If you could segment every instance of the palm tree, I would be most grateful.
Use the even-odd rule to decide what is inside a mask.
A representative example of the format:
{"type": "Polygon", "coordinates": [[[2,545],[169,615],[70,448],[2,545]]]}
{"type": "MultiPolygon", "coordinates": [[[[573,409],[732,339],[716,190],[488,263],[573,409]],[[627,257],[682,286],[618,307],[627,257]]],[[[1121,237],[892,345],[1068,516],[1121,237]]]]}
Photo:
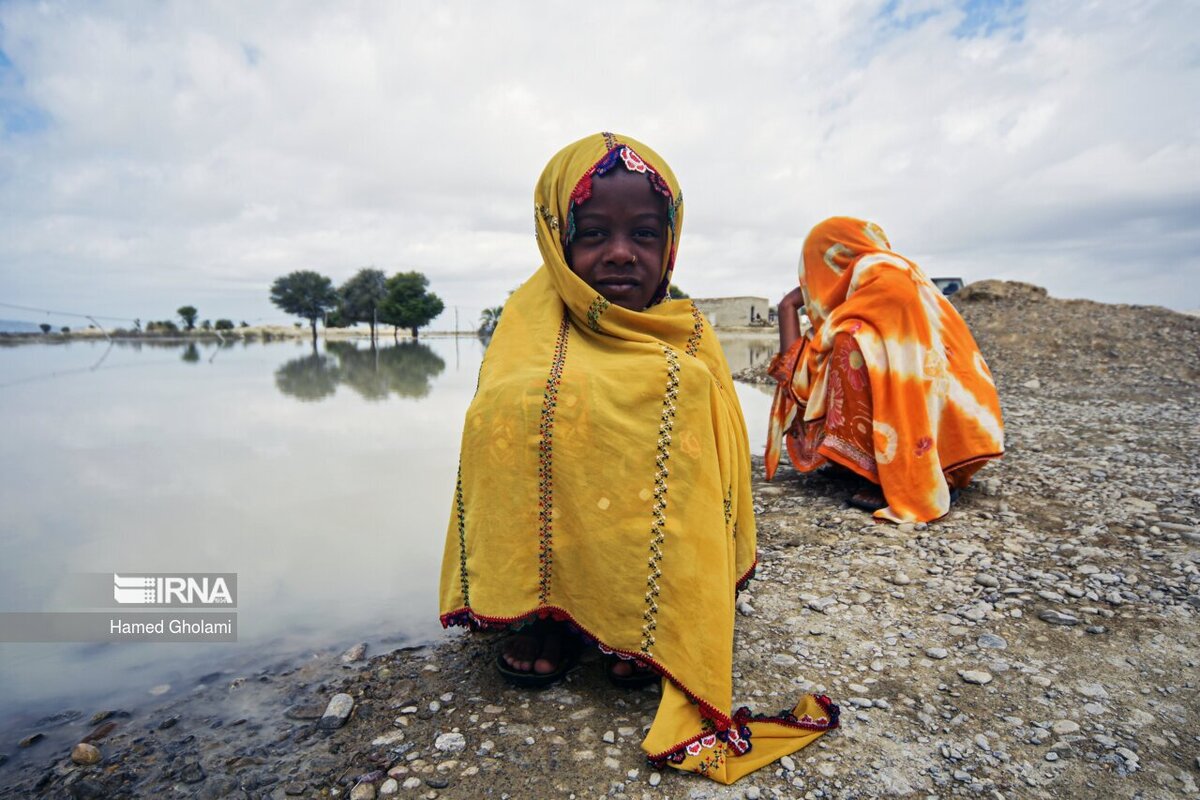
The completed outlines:
{"type": "Polygon", "coordinates": [[[491,336],[499,322],[503,310],[503,306],[495,306],[497,307],[485,308],[481,314],[478,332],[480,336],[491,336]]]}

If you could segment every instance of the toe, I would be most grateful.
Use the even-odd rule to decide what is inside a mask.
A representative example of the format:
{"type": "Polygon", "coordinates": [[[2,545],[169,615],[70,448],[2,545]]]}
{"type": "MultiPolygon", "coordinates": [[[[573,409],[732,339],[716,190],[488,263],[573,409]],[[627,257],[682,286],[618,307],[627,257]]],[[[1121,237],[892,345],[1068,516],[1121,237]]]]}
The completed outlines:
{"type": "Polygon", "coordinates": [[[543,642],[539,657],[532,665],[533,671],[538,674],[550,674],[558,671],[562,658],[562,643],[560,635],[548,635],[543,642]]]}
{"type": "Polygon", "coordinates": [[[502,653],[502,658],[509,668],[518,672],[528,672],[532,668],[535,655],[537,654],[537,641],[530,636],[514,636],[506,645],[502,653]]]}

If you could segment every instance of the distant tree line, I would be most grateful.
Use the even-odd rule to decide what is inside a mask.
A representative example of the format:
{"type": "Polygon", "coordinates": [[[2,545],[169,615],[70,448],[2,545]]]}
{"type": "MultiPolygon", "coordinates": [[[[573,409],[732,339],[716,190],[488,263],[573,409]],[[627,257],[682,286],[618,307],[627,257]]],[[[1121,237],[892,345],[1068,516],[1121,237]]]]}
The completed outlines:
{"type": "MultiPolygon", "coordinates": [[[[197,323],[199,315],[197,308],[190,305],[180,306],[176,311],[178,322],[174,319],[152,320],[144,324],[140,318],[132,320],[133,325],[131,329],[119,327],[110,330],[114,335],[135,336],[145,333],[164,334],[176,334],[182,332],[193,332],[198,328],[203,331],[231,331],[238,327],[246,329],[250,325],[244,320],[235,325],[231,319],[203,320],[197,323]]],[[[43,335],[49,335],[54,327],[48,323],[40,323],[38,327],[43,335]]],[[[68,335],[72,329],[65,326],[60,328],[61,333],[68,335]]],[[[88,329],[95,329],[96,325],[87,325],[88,329]]]]}
{"type": "Polygon", "coordinates": [[[361,322],[369,324],[373,342],[379,324],[392,325],[395,340],[401,327],[409,329],[414,339],[418,337],[420,328],[426,326],[444,310],[444,302],[435,294],[428,291],[429,281],[423,274],[414,271],[397,273],[388,278],[380,269],[363,268],[336,290],[330,279],[314,271],[296,271],[276,279],[272,285],[270,295],[272,303],[285,312],[309,320],[315,345],[317,337],[316,321],[323,319],[327,327],[345,327],[361,322]]]}
{"type": "MultiPolygon", "coordinates": [[[[316,322],[322,318],[328,327],[346,327],[363,321],[370,326],[372,342],[376,339],[378,325],[392,325],[395,339],[401,327],[410,330],[414,339],[418,337],[420,328],[426,326],[444,310],[444,302],[428,289],[429,281],[420,271],[400,272],[388,277],[380,270],[364,267],[337,289],[327,276],[311,271],[296,271],[275,279],[270,290],[270,300],[281,310],[309,321],[315,346],[317,338],[316,322]]],[[[144,332],[157,334],[202,331],[229,331],[236,327],[231,319],[200,320],[199,310],[194,305],[183,305],[176,310],[176,318],[145,323],[144,332]]],[[[142,320],[134,320],[133,333],[143,333],[142,320]]],[[[43,334],[49,334],[51,325],[44,323],[39,326],[43,334]]],[[[237,327],[246,328],[249,324],[242,320],[237,327]]],[[[61,332],[68,333],[71,329],[64,327],[61,332]]]]}
{"type": "MultiPolygon", "coordinates": [[[[198,327],[203,331],[229,331],[238,327],[247,328],[249,324],[242,320],[236,327],[232,320],[226,319],[218,319],[215,323],[208,320],[202,320],[197,327],[196,320],[198,313],[194,306],[182,306],[176,312],[183,325],[182,330],[186,332],[194,331],[198,327]]],[[[174,320],[161,320],[146,322],[144,330],[149,333],[178,333],[182,329],[174,320]]],[[[142,325],[140,320],[135,320],[135,331],[142,331],[142,325]]]]}

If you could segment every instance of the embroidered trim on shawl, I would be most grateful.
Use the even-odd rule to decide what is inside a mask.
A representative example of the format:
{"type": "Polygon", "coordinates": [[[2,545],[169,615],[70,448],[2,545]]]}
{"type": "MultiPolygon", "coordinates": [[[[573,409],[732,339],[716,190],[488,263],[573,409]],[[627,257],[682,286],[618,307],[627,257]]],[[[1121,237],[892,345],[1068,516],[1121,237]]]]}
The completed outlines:
{"type": "Polygon", "coordinates": [[[599,319],[602,314],[610,307],[611,303],[601,296],[597,296],[591,304],[587,313],[587,323],[589,328],[596,332],[600,332],[599,319]]]}
{"type": "Polygon", "coordinates": [[[535,213],[543,219],[552,230],[559,231],[560,224],[557,217],[555,217],[547,205],[537,204],[535,207],[535,213]]]}
{"type": "MultiPolygon", "coordinates": [[[[712,732],[702,732],[663,753],[647,756],[650,763],[656,766],[663,766],[667,763],[681,763],[689,756],[698,757],[704,748],[714,748],[718,741],[727,743],[734,751],[735,756],[743,755],[752,749],[749,722],[764,722],[809,731],[828,731],[839,726],[840,708],[825,695],[811,695],[827,716],[825,720],[816,719],[806,714],[798,719],[790,709],[784,709],[778,715],[752,714],[745,705],[736,711],[729,727],[712,732]]],[[[705,760],[697,771],[703,774],[705,765],[712,766],[705,760]]]]}
{"type": "Polygon", "coordinates": [[[465,506],[463,498],[463,490],[461,464],[461,457],[456,476],[455,505],[457,517],[457,528],[459,547],[460,585],[464,604],[469,605],[469,584],[467,566],[467,558],[465,538],[465,506]]]}
{"type": "Polygon", "coordinates": [[[854,443],[845,440],[835,434],[829,434],[827,428],[817,448],[824,447],[850,461],[872,476],[878,481],[878,468],[876,464],[876,459],[861,451],[854,443]]]}
{"type": "MultiPolygon", "coordinates": [[[[704,749],[714,748],[720,742],[728,744],[734,751],[733,756],[743,755],[753,749],[750,741],[752,733],[748,726],[735,723],[727,728],[711,732],[702,732],[664,754],[646,757],[648,761],[657,768],[665,767],[668,762],[676,764],[683,763],[687,756],[698,757],[704,749]]],[[[725,750],[719,750],[700,763],[694,771],[703,775],[716,766],[720,766],[724,759],[725,750]]]]}
{"type": "Polygon", "coordinates": [[[789,709],[783,709],[778,715],[752,714],[749,708],[744,706],[739,708],[734,715],[734,722],[741,723],[752,721],[762,721],[805,730],[818,731],[827,730],[838,726],[840,715],[840,707],[832,702],[828,696],[822,695],[812,695],[826,715],[827,720],[815,719],[807,714],[799,718],[789,709]]]}
{"type": "Polygon", "coordinates": [[[567,227],[565,244],[572,242],[576,232],[573,212],[575,207],[590,199],[593,187],[593,178],[605,175],[619,163],[623,164],[629,171],[645,175],[654,190],[666,198],[668,224],[674,232],[677,210],[682,204],[682,196],[675,198],[665,178],[628,145],[615,143],[610,147],[604,156],[581,177],[571,192],[567,212],[567,227]]]}
{"type": "Polygon", "coordinates": [[[610,132],[601,132],[605,142],[605,148],[610,151],[618,145],[613,134],[610,132]]]}
{"type": "Polygon", "coordinates": [[[661,547],[665,540],[667,480],[669,473],[667,462],[670,456],[671,435],[676,409],[675,403],[678,397],[679,371],[678,357],[670,346],[662,345],[667,367],[667,384],[664,396],[657,446],[652,513],[650,556],[648,561],[649,575],[647,580],[648,590],[645,596],[646,608],[643,617],[645,621],[642,630],[641,652],[649,656],[655,641],[654,631],[657,627],[658,599],[660,592],[658,581],[662,574],[659,567],[663,554],[661,547]]]}
{"type": "Polygon", "coordinates": [[[735,585],[735,593],[740,592],[744,589],[755,576],[757,565],[757,559],[755,559],[751,566],[741,578],[739,578],[735,585]]]}
{"type": "Polygon", "coordinates": [[[553,554],[553,485],[552,462],[553,428],[556,410],[558,389],[560,385],[569,329],[569,317],[565,312],[558,334],[549,375],[545,388],[540,422],[539,455],[539,603],[548,602],[552,572],[553,554]]]}
{"type": "Polygon", "coordinates": [[[694,321],[692,334],[688,338],[686,346],[686,353],[690,356],[695,356],[698,351],[703,333],[703,317],[693,301],[691,304],[691,313],[694,321]]]}
{"type": "MultiPolygon", "coordinates": [[[[479,615],[467,607],[442,615],[440,620],[443,627],[462,626],[474,630],[502,629],[521,626],[537,618],[547,618],[566,623],[569,631],[598,647],[604,653],[618,656],[655,672],[675,685],[700,711],[701,723],[706,729],[661,753],[648,755],[647,759],[653,766],[664,766],[667,761],[683,762],[688,747],[700,743],[700,747],[714,747],[717,740],[729,743],[736,750],[735,755],[742,755],[750,751],[750,731],[746,725],[749,721],[774,723],[789,727],[815,731],[830,730],[839,726],[840,708],[823,695],[813,696],[829,718],[824,722],[807,717],[797,719],[789,709],[777,716],[751,715],[746,707],[740,707],[733,717],[729,717],[703,700],[650,655],[625,651],[609,647],[593,633],[581,625],[563,608],[544,605],[516,617],[498,618],[479,615]]],[[[753,566],[739,583],[749,580],[754,570],[753,566]]]]}
{"type": "Polygon", "coordinates": [[[729,530],[732,514],[732,486],[730,485],[727,489],[723,501],[723,509],[724,521],[726,529],[729,530]]]}

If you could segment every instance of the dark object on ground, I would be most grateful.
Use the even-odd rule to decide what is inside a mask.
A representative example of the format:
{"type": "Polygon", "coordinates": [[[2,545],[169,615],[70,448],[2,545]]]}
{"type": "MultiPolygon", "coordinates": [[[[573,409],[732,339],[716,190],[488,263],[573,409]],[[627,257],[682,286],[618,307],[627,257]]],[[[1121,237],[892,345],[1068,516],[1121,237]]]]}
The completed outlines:
{"type": "Polygon", "coordinates": [[[605,667],[608,678],[611,684],[619,689],[636,690],[660,682],[660,676],[651,669],[644,667],[633,661],[626,661],[615,656],[605,659],[605,667]],[[617,664],[622,662],[631,664],[633,671],[628,675],[619,675],[612,670],[617,664]]]}

